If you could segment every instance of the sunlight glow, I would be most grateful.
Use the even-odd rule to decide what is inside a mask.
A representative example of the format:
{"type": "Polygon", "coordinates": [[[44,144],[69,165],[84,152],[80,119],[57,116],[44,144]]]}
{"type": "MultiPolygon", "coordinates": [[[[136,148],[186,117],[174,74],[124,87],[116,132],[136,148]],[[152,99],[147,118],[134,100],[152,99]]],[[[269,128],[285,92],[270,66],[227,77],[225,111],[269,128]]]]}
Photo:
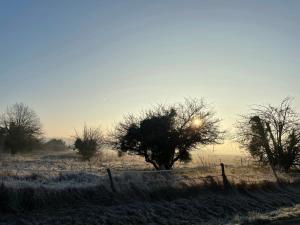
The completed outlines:
{"type": "Polygon", "coordinates": [[[195,118],[192,122],[193,127],[198,128],[202,126],[203,122],[201,119],[197,118],[195,118]]]}

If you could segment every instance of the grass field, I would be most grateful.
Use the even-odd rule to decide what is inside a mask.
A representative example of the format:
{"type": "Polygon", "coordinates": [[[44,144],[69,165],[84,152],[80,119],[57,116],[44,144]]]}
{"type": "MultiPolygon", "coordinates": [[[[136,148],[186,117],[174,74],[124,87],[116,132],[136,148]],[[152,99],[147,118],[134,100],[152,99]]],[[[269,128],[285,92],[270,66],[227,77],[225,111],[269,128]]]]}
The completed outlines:
{"type": "Polygon", "coordinates": [[[259,224],[265,220],[266,224],[285,220],[291,223],[299,218],[300,189],[299,176],[290,176],[281,185],[275,184],[275,179],[270,170],[256,165],[245,157],[235,156],[201,155],[194,155],[194,160],[187,164],[176,164],[173,171],[156,172],[139,157],[127,155],[120,158],[113,152],[107,151],[95,157],[90,163],[84,162],[72,151],[41,153],[18,156],[1,155],[1,177],[2,181],[0,202],[2,214],[0,218],[0,224],[259,224]],[[227,178],[231,184],[230,188],[224,188],[219,163],[225,162],[227,178]],[[108,177],[106,173],[106,167],[111,169],[116,192],[112,191],[108,177]]]}
{"type": "MultiPolygon", "coordinates": [[[[116,179],[126,178],[127,180],[134,179],[135,182],[144,182],[147,178],[149,182],[155,178],[153,177],[165,179],[166,174],[156,173],[150,164],[145,163],[143,158],[133,155],[125,155],[118,157],[115,151],[106,150],[92,158],[91,162],[85,162],[72,150],[59,152],[55,151],[51,152],[38,152],[30,154],[20,155],[1,155],[0,165],[2,181],[9,185],[17,185],[21,186],[32,185],[47,185],[53,187],[65,187],[69,183],[72,187],[77,186],[97,184],[101,180],[103,176],[107,175],[106,169],[110,168],[116,179]]],[[[274,178],[269,169],[254,165],[253,162],[246,157],[225,155],[199,154],[195,152],[192,161],[188,163],[177,163],[170,175],[178,179],[185,180],[185,182],[199,182],[203,177],[210,176],[221,176],[220,162],[225,162],[228,178],[235,182],[245,182],[272,181],[274,178]]]]}

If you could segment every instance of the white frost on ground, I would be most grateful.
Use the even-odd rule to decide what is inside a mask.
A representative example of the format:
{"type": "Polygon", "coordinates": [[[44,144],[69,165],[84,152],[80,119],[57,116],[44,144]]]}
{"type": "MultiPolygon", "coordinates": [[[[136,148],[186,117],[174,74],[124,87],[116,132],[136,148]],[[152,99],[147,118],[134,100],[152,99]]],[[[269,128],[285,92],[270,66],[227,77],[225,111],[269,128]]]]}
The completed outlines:
{"type": "MultiPolygon", "coordinates": [[[[200,194],[195,199],[187,197],[178,199],[154,201],[148,199],[147,202],[136,199],[135,194],[141,196],[153,189],[164,187],[184,187],[200,183],[205,184],[207,176],[213,176],[216,181],[221,181],[219,165],[215,162],[218,160],[205,162],[204,158],[200,160],[200,165],[194,162],[189,164],[178,164],[172,173],[154,172],[150,165],[145,164],[144,160],[135,156],[126,156],[122,158],[118,158],[112,153],[101,155],[95,158],[91,164],[84,162],[73,152],[63,152],[59,153],[31,155],[27,156],[1,156],[0,165],[1,170],[0,179],[7,186],[19,189],[29,187],[56,190],[61,190],[67,188],[81,188],[94,187],[98,185],[103,185],[105,189],[110,190],[110,184],[105,168],[111,168],[116,189],[125,193],[133,192],[131,201],[126,203],[104,206],[100,203],[95,205],[83,205],[78,211],[71,209],[64,209],[58,212],[42,214],[38,217],[34,214],[17,218],[18,224],[84,224],[83,221],[89,220],[91,224],[200,224],[224,224],[225,220],[233,221],[229,224],[256,224],[260,221],[270,221],[275,222],[282,221],[286,218],[289,220],[287,224],[291,224],[290,218],[295,219],[299,218],[300,205],[290,208],[283,208],[273,212],[259,214],[258,211],[274,210],[280,207],[281,203],[291,206],[296,197],[300,203],[300,192],[294,193],[284,189],[280,192],[276,193],[265,191],[247,192],[243,194],[231,195],[218,195],[212,191],[200,194]],[[233,214],[245,215],[232,220],[233,214]],[[135,190],[134,185],[142,190],[135,190]],[[248,210],[253,213],[247,214],[248,210]]],[[[254,183],[265,181],[274,181],[274,177],[267,168],[261,168],[235,159],[234,164],[226,163],[226,172],[230,182],[254,183]]],[[[3,224],[11,224],[6,221],[16,221],[15,217],[3,217],[3,224]]],[[[295,176],[290,179],[299,179],[295,176]]]]}
{"type": "Polygon", "coordinates": [[[276,210],[269,212],[265,213],[251,212],[243,216],[238,216],[230,223],[228,224],[233,225],[240,225],[269,224],[283,224],[281,225],[288,224],[292,224],[299,225],[300,223],[300,204],[297,204],[292,207],[282,207],[276,210]]]}
{"type": "MultiPolygon", "coordinates": [[[[105,169],[110,168],[114,176],[122,174],[125,177],[136,178],[133,180],[144,182],[145,177],[153,177],[140,171],[150,171],[154,169],[149,164],[145,163],[142,157],[131,155],[125,155],[121,158],[116,155],[116,153],[108,150],[103,152],[92,159],[91,163],[82,161],[78,155],[71,150],[60,152],[41,152],[25,155],[17,155],[13,156],[6,154],[0,155],[0,178],[4,179],[7,184],[14,184],[20,186],[28,185],[31,182],[36,185],[45,185],[54,186],[56,181],[58,186],[77,185],[90,185],[99,183],[99,177],[107,174],[105,169]],[[31,177],[35,175],[35,179],[19,179],[22,177],[31,177]],[[55,179],[63,176],[71,178],[61,180],[55,179]],[[91,176],[91,174],[99,176],[91,176]]],[[[228,179],[235,183],[239,182],[252,183],[264,181],[273,181],[274,179],[269,169],[263,169],[253,166],[247,158],[240,158],[240,156],[222,156],[198,154],[194,153],[193,157],[193,161],[187,164],[177,163],[174,172],[176,179],[189,179],[189,182],[198,182],[202,177],[211,176],[220,176],[220,167],[218,161],[225,162],[228,179]]]]}

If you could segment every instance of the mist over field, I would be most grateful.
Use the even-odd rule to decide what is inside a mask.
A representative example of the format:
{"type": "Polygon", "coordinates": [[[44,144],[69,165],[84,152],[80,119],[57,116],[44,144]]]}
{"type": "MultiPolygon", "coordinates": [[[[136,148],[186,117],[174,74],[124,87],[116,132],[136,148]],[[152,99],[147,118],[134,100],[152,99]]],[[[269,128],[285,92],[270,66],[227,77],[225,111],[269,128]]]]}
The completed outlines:
{"type": "Polygon", "coordinates": [[[20,224],[25,225],[90,225],[94,224],[121,225],[185,225],[257,225],[261,224],[282,225],[300,225],[300,45],[300,2],[291,0],[281,1],[253,1],[230,0],[226,1],[176,0],[69,1],[1,0],[0,8],[0,225],[20,224]]]}

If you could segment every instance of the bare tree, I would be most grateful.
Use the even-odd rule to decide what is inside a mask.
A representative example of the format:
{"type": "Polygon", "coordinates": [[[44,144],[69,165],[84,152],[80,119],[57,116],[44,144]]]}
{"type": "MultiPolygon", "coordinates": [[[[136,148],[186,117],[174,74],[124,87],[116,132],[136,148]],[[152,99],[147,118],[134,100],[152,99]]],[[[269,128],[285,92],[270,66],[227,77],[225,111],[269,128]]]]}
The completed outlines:
{"type": "Polygon", "coordinates": [[[35,112],[23,103],[18,103],[8,108],[0,117],[0,124],[3,142],[4,144],[4,149],[10,151],[11,153],[15,153],[27,150],[31,150],[34,146],[36,144],[40,142],[40,138],[42,134],[41,125],[40,121],[38,117],[35,112]]]}
{"type": "Polygon", "coordinates": [[[237,139],[246,150],[255,158],[260,162],[271,166],[273,170],[278,169],[287,171],[294,166],[299,166],[300,161],[300,133],[299,116],[292,107],[290,98],[285,98],[278,107],[270,105],[264,106],[259,106],[253,109],[250,114],[242,116],[241,120],[237,123],[238,133],[237,139]]]}
{"type": "Polygon", "coordinates": [[[221,141],[223,132],[219,128],[219,124],[220,120],[216,118],[214,114],[202,100],[192,99],[186,99],[184,103],[177,104],[169,106],[159,105],[155,109],[146,111],[139,118],[132,115],[126,117],[125,120],[118,125],[113,136],[113,146],[120,151],[132,153],[143,156],[146,162],[150,163],[157,169],[171,169],[177,160],[186,161],[190,160],[190,150],[195,149],[203,145],[216,144],[221,141]]]}
{"type": "Polygon", "coordinates": [[[89,128],[85,125],[81,136],[76,133],[76,135],[74,145],[75,148],[82,157],[83,160],[91,161],[90,160],[96,153],[99,150],[104,146],[105,142],[102,133],[99,128],[89,128]]]}

